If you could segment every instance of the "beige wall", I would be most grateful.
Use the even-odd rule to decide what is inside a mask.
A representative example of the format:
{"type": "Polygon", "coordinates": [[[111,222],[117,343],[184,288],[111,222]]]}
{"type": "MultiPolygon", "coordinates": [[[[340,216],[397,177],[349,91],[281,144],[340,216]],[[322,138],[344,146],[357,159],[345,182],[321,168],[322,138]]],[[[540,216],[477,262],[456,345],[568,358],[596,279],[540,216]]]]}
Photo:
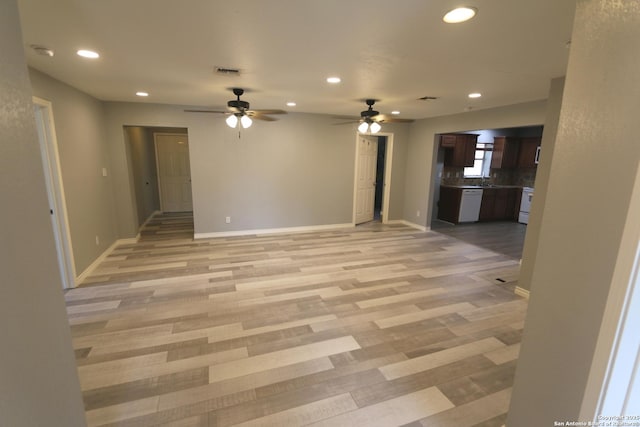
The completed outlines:
{"type": "Polygon", "coordinates": [[[453,115],[420,120],[411,125],[406,160],[405,190],[404,201],[404,219],[410,222],[425,226],[429,226],[431,218],[431,205],[434,182],[433,175],[436,165],[437,146],[435,138],[439,133],[466,131],[481,129],[492,129],[545,124],[546,105],[545,101],[532,102],[453,115]],[[416,215],[419,210],[420,216],[416,215]]]}
{"type": "MultiPolygon", "coordinates": [[[[107,133],[116,179],[116,187],[122,190],[117,193],[118,219],[120,237],[133,237],[137,232],[135,205],[127,165],[123,126],[181,127],[187,128],[190,142],[190,153],[195,222],[195,231],[202,234],[231,231],[325,225],[351,223],[352,217],[356,130],[354,126],[334,126],[335,120],[328,116],[311,114],[288,114],[275,123],[257,122],[249,129],[243,130],[239,139],[237,130],[228,129],[222,117],[182,112],[184,107],[135,103],[106,103],[107,133]],[[224,223],[227,216],[231,216],[231,224],[224,223]]],[[[384,125],[384,131],[394,133],[394,164],[391,189],[390,219],[402,219],[404,169],[409,125],[384,125]]]]}
{"type": "Polygon", "coordinates": [[[151,128],[130,126],[125,128],[125,143],[129,151],[130,170],[134,185],[137,217],[137,224],[140,226],[155,212],[160,210],[158,182],[153,131],[151,128]]]}
{"type": "Polygon", "coordinates": [[[85,425],[84,411],[66,314],[47,198],[40,150],[36,130],[28,76],[19,24],[16,0],[1,0],[0,5],[0,55],[2,62],[0,69],[0,184],[0,197],[2,204],[0,211],[0,346],[0,426],[61,426],[72,427],[85,425]]]}
{"type": "Polygon", "coordinates": [[[529,291],[531,287],[531,280],[536,259],[539,234],[545,210],[545,195],[548,191],[549,177],[554,151],[563,93],[565,78],[563,77],[552,80],[548,103],[545,125],[541,146],[545,147],[540,152],[540,162],[537,169],[534,198],[532,204],[522,256],[522,264],[517,286],[523,290],[529,291]]]}
{"type": "Polygon", "coordinates": [[[62,177],[65,195],[77,277],[117,239],[114,199],[113,176],[105,132],[103,103],[80,91],[31,68],[29,72],[34,96],[51,101],[55,124],[62,177]],[[107,168],[108,177],[102,177],[102,168],[107,168]],[[100,244],[95,244],[97,235],[100,244]]]}
{"type": "MultiPolygon", "coordinates": [[[[580,0],[577,7],[569,61],[556,140],[549,172],[543,219],[540,225],[535,263],[531,278],[531,295],[508,420],[510,427],[536,427],[550,425],[555,421],[578,421],[600,331],[606,306],[617,301],[609,299],[611,294],[626,295],[638,245],[639,216],[629,216],[633,191],[640,185],[637,179],[640,156],[637,129],[640,96],[637,77],[640,72],[640,1],[580,0]],[[631,248],[622,245],[625,233],[633,233],[635,243],[631,248]],[[627,276],[614,278],[615,270],[627,276]]],[[[638,324],[635,317],[631,322],[632,328],[638,324]]]]}

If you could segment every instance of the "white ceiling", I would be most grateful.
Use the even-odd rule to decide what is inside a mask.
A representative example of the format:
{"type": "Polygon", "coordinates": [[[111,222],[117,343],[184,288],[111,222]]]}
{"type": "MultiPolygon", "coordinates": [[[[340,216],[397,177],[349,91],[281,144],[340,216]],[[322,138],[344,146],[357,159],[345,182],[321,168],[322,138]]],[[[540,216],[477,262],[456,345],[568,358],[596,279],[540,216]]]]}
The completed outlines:
{"type": "Polygon", "coordinates": [[[464,24],[445,24],[441,19],[447,10],[459,5],[458,0],[246,0],[240,1],[192,0],[18,0],[28,65],[102,100],[158,103],[223,108],[232,97],[230,86],[250,89],[244,97],[253,108],[329,114],[356,115],[366,107],[362,98],[380,99],[375,108],[384,114],[397,109],[403,118],[423,118],[531,101],[547,98],[550,79],[564,75],[576,0],[469,0],[464,4],[479,9],[476,18],[464,24]],[[240,68],[240,77],[214,75],[215,66],[240,68]],[[74,53],[80,48],[97,50],[102,56],[96,60],[85,60],[74,53]],[[28,46],[41,44],[55,51],[54,58],[39,56],[28,46]],[[324,81],[330,74],[342,77],[341,85],[329,85],[324,81]],[[471,92],[481,92],[484,96],[473,101],[466,96],[471,92]],[[151,93],[145,100],[134,95],[139,89],[151,93]],[[420,101],[416,99],[426,95],[440,98],[434,101],[420,101]],[[297,101],[297,107],[285,107],[286,101],[297,101]]]}

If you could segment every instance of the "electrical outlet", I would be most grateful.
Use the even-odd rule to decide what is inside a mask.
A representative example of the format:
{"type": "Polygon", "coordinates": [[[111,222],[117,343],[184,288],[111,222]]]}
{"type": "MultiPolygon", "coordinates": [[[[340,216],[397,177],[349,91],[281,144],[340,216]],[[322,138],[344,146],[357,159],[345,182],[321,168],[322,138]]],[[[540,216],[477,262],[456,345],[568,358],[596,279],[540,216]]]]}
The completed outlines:
{"type": "Polygon", "coordinates": [[[100,243],[99,237],[97,234],[95,237],[95,241],[96,245],[99,245],[100,243]]]}
{"type": "Polygon", "coordinates": [[[227,216],[225,219],[225,223],[227,223],[227,224],[231,223],[231,217],[227,216]]]}
{"type": "Polygon", "coordinates": [[[107,177],[108,176],[108,172],[106,167],[103,167],[102,170],[102,175],[103,177],[107,177]]]}
{"type": "Polygon", "coordinates": [[[420,217],[420,210],[417,210],[416,215],[416,217],[420,217]]]}

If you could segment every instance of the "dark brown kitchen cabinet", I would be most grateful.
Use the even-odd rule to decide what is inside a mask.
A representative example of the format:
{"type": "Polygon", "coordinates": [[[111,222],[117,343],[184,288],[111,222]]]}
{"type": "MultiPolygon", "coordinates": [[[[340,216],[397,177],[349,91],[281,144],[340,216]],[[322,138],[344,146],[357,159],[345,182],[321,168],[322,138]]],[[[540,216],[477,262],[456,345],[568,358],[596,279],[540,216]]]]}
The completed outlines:
{"type": "Polygon", "coordinates": [[[451,134],[445,134],[440,136],[440,143],[442,147],[447,148],[455,148],[456,145],[457,135],[451,134]]]}
{"type": "Polygon", "coordinates": [[[438,219],[452,223],[458,223],[459,212],[462,192],[462,188],[441,186],[440,189],[440,196],[438,204],[438,219]]]}
{"type": "Polygon", "coordinates": [[[483,192],[480,210],[479,222],[480,221],[513,220],[515,217],[515,211],[519,192],[519,188],[484,188],[483,192]]]}
{"type": "Polygon", "coordinates": [[[465,167],[469,167],[474,165],[476,145],[478,135],[474,134],[444,134],[440,136],[440,145],[445,149],[444,166],[465,167]]]}
{"type": "Polygon", "coordinates": [[[502,136],[500,137],[494,137],[493,149],[490,167],[496,169],[503,169],[516,168],[518,161],[518,155],[520,143],[520,138],[514,137],[508,137],[502,136]]]}
{"type": "Polygon", "coordinates": [[[520,144],[520,148],[517,165],[520,168],[537,168],[536,158],[541,142],[541,137],[529,137],[527,138],[522,138],[520,144]]]}
{"type": "Polygon", "coordinates": [[[494,209],[496,197],[496,189],[485,188],[482,195],[481,204],[479,215],[479,221],[491,221],[495,220],[495,216],[494,209]]]}

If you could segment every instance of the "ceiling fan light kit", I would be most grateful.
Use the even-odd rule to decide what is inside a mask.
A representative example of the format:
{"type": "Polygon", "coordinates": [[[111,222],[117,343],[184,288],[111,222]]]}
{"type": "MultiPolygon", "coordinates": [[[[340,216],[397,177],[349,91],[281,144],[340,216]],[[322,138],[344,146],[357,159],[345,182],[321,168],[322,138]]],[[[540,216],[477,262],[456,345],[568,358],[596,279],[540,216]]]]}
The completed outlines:
{"type": "Polygon", "coordinates": [[[225,120],[228,126],[235,129],[238,123],[238,119],[235,115],[231,115],[229,116],[228,116],[226,120],[225,120]]]}
{"type": "Polygon", "coordinates": [[[369,127],[369,124],[366,122],[362,122],[358,127],[358,131],[361,133],[366,133],[369,127]]]}
{"type": "Polygon", "coordinates": [[[241,126],[246,129],[247,128],[248,128],[252,125],[252,121],[250,117],[246,115],[242,115],[240,119],[241,126]]]}
{"type": "Polygon", "coordinates": [[[184,112],[211,113],[225,114],[229,116],[225,120],[226,124],[231,128],[237,128],[238,124],[245,129],[249,128],[252,124],[254,119],[266,121],[275,121],[276,119],[267,115],[276,114],[286,114],[286,111],[274,109],[270,110],[249,110],[250,106],[249,102],[240,99],[240,96],[244,94],[244,89],[240,88],[231,88],[235,96],[236,94],[236,99],[227,102],[227,111],[201,110],[188,109],[184,112]]]}
{"type": "Polygon", "coordinates": [[[381,129],[381,125],[374,121],[370,121],[372,122],[370,123],[367,121],[363,121],[358,127],[358,131],[361,133],[368,133],[366,132],[373,134],[378,133],[381,129]]]}
{"type": "MultiPolygon", "coordinates": [[[[381,129],[381,123],[410,123],[415,120],[409,119],[404,119],[381,114],[377,111],[373,110],[373,106],[377,100],[373,99],[364,100],[368,107],[368,109],[360,112],[360,120],[351,120],[353,117],[347,116],[334,116],[338,119],[346,119],[351,121],[340,123],[335,123],[338,125],[354,123],[359,123],[357,128],[359,133],[368,133],[373,134],[378,133],[381,129]]],[[[392,112],[394,115],[396,112],[392,112]]]]}

